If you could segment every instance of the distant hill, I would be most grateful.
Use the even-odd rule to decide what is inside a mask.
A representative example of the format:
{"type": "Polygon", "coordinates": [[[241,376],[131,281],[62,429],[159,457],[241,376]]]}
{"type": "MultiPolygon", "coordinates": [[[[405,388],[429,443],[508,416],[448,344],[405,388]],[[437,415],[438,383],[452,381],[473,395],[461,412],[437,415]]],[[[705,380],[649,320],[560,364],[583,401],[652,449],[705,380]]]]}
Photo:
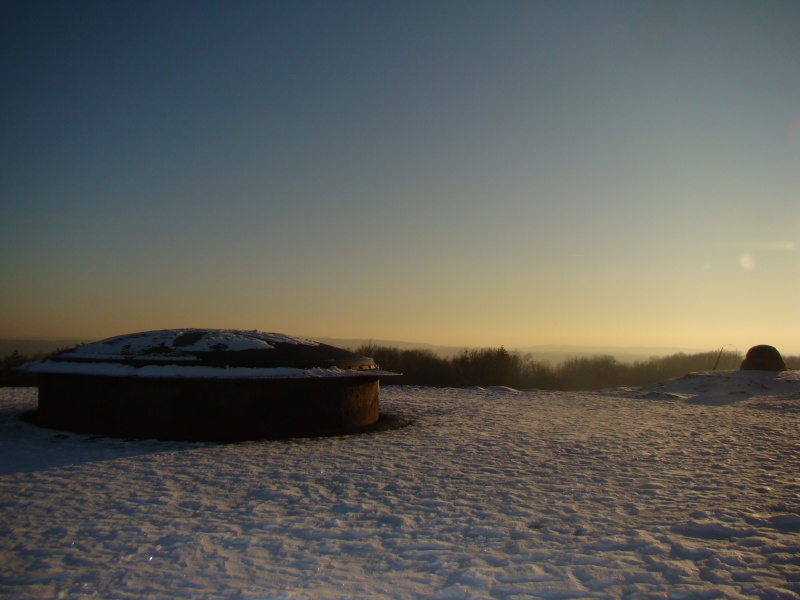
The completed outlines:
{"type": "MultiPolygon", "coordinates": [[[[557,364],[567,358],[602,355],[611,355],[621,362],[628,363],[646,360],[652,357],[668,356],[682,352],[687,354],[702,353],[713,349],[680,348],[670,347],[624,347],[602,346],[554,345],[537,345],[521,347],[507,347],[508,350],[531,356],[536,361],[557,364]]],[[[380,346],[396,347],[402,350],[411,349],[423,349],[433,351],[437,356],[448,358],[457,355],[464,350],[466,346],[441,346],[425,343],[391,340],[368,339],[326,338],[312,337],[312,339],[328,344],[349,349],[353,349],[366,344],[372,344],[380,346]]]]}
{"type": "MultiPolygon", "coordinates": [[[[507,347],[508,350],[531,356],[536,361],[557,364],[570,357],[577,357],[601,355],[611,355],[621,362],[630,363],[655,357],[671,355],[681,352],[689,354],[704,352],[711,349],[700,349],[665,347],[633,347],[554,345],[536,345],[521,347],[507,347]]],[[[443,346],[426,343],[395,340],[348,338],[330,338],[308,336],[312,339],[341,348],[353,349],[368,344],[398,348],[402,350],[413,349],[429,350],[439,357],[448,358],[458,355],[466,346],[443,346]]],[[[91,339],[68,338],[34,339],[0,339],[0,358],[6,356],[16,350],[21,354],[28,356],[50,353],[60,349],[70,348],[80,343],[95,341],[91,339]]]]}
{"type": "Polygon", "coordinates": [[[659,357],[672,355],[680,353],[691,354],[703,353],[714,349],[679,348],[673,347],[625,347],[603,346],[553,345],[539,345],[516,348],[514,349],[523,354],[529,354],[537,361],[557,364],[570,357],[580,357],[602,355],[612,355],[619,361],[623,363],[632,363],[638,361],[644,361],[653,357],[659,357]]]}
{"type": "Polygon", "coordinates": [[[437,355],[445,358],[457,355],[465,348],[462,346],[441,346],[425,343],[393,340],[373,339],[341,338],[329,338],[308,336],[312,339],[327,344],[351,350],[367,344],[398,348],[402,350],[415,349],[420,349],[429,350],[433,352],[437,355]]]}

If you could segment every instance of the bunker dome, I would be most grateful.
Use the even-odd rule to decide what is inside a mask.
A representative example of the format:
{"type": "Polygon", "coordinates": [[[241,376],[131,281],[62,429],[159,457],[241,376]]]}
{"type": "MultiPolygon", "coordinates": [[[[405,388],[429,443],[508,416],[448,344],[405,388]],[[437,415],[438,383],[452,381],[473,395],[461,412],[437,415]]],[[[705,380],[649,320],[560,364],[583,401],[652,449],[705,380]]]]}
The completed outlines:
{"type": "Polygon", "coordinates": [[[379,378],[395,374],[380,369],[372,359],[336,347],[300,337],[256,331],[212,329],[170,329],[121,335],[73,348],[22,367],[24,371],[39,375],[39,408],[28,418],[43,426],[79,432],[114,436],[182,440],[230,441],[344,433],[364,430],[379,420],[379,378]]]}
{"type": "Polygon", "coordinates": [[[740,367],[740,370],[786,371],[787,367],[778,349],[773,346],[762,344],[753,347],[749,349],[740,367]]]}

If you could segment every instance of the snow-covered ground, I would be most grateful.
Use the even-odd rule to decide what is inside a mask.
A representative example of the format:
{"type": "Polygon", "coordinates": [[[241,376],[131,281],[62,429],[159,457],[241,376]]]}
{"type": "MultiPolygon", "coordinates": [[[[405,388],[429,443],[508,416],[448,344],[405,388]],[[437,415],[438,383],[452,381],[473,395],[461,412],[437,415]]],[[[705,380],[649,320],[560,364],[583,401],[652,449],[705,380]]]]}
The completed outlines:
{"type": "Polygon", "coordinates": [[[99,597],[104,598],[614,598],[800,597],[800,373],[718,372],[692,375],[653,386],[588,393],[471,389],[383,387],[381,410],[415,420],[405,428],[352,436],[222,445],[120,440],[40,429],[18,418],[36,405],[37,389],[0,389],[0,596],[11,598],[99,597]]]}

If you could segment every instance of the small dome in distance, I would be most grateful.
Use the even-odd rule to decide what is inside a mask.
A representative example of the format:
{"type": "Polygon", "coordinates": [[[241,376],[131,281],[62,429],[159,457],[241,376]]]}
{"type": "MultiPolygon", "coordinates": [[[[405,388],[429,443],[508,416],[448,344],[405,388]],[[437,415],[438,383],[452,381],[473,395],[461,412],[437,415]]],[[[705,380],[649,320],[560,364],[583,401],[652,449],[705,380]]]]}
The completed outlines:
{"type": "Polygon", "coordinates": [[[775,347],[768,345],[758,345],[749,349],[741,365],[740,370],[784,371],[788,369],[780,353],[775,347]]]}

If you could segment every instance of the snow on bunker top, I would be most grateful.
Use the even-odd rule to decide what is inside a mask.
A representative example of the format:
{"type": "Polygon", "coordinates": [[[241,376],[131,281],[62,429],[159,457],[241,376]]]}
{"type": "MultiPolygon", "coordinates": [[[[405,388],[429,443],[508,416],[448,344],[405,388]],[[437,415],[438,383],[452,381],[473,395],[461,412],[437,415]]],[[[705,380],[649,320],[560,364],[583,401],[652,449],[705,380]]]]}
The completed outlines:
{"type": "Polygon", "coordinates": [[[105,339],[66,350],[42,360],[23,366],[24,371],[43,374],[71,374],[113,376],[157,377],[226,378],[290,378],[395,375],[390,372],[381,370],[373,360],[346,350],[301,337],[249,330],[187,328],[158,330],[128,334],[105,339]]]}

